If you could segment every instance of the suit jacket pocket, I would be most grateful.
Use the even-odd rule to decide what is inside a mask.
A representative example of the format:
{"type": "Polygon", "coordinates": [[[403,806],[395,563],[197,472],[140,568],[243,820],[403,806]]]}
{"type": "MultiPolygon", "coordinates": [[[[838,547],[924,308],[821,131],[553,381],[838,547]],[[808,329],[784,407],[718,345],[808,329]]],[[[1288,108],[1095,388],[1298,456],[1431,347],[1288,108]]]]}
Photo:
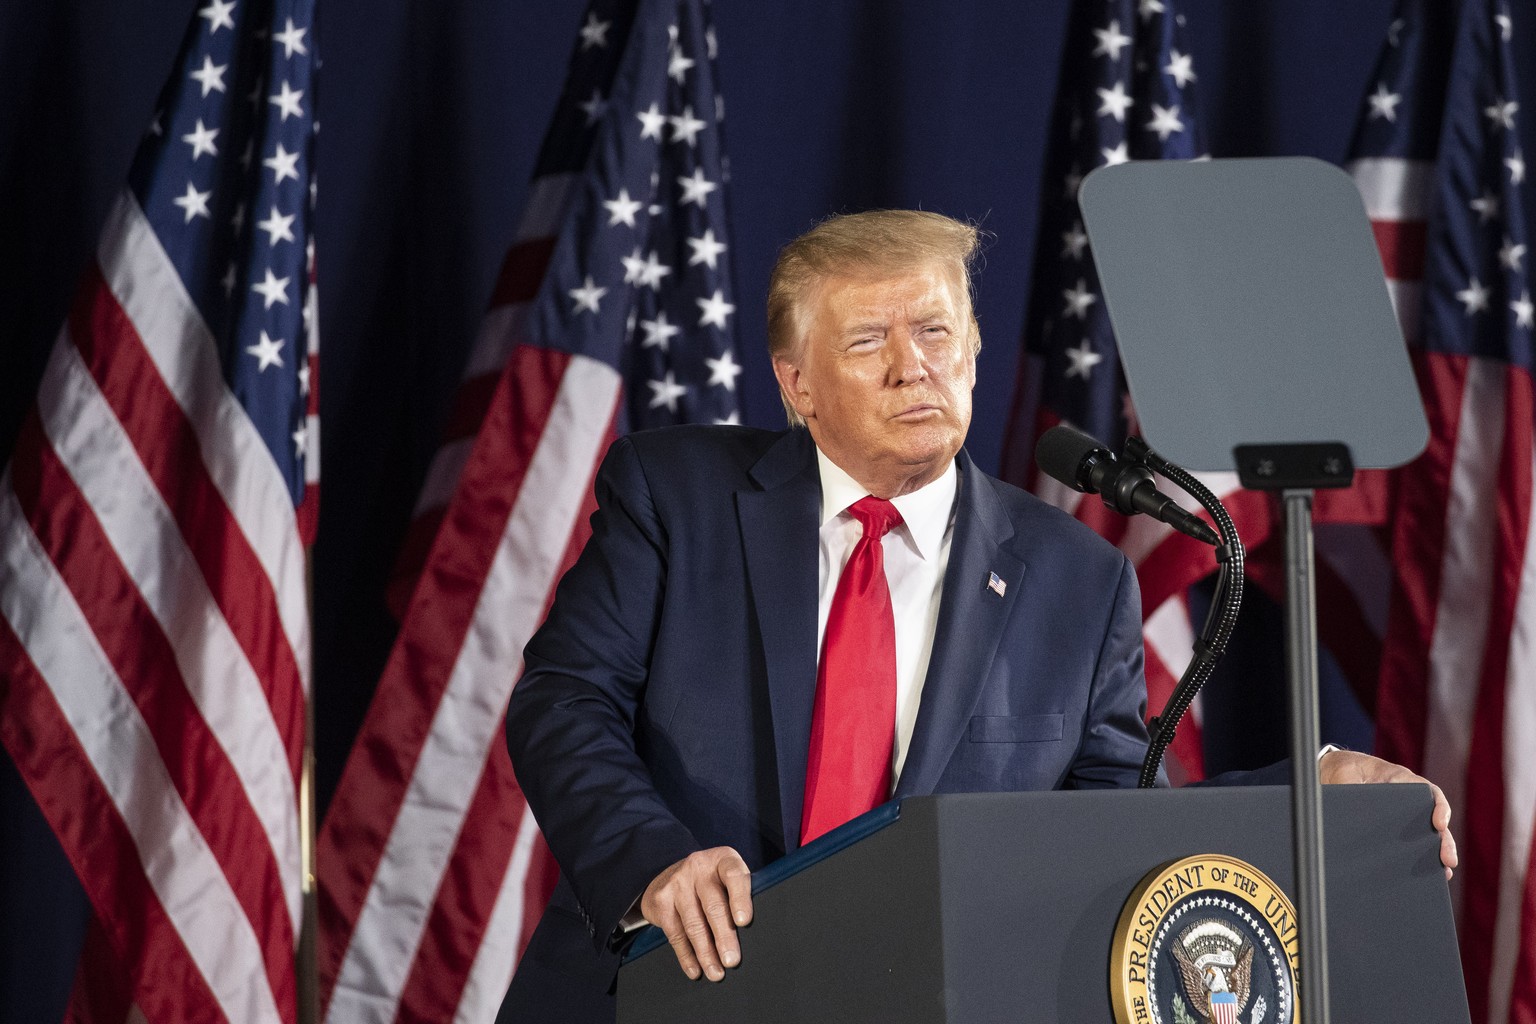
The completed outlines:
{"type": "Polygon", "coordinates": [[[1010,743],[1050,741],[1058,741],[1063,737],[1064,716],[1058,713],[1017,716],[975,716],[970,719],[968,738],[973,742],[1010,743]]]}

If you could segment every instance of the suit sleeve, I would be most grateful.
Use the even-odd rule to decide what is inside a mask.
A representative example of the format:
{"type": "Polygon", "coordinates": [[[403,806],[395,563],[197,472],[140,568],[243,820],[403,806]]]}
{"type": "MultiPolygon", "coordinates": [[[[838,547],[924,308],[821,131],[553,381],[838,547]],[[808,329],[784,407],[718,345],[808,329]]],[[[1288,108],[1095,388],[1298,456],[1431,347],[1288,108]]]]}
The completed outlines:
{"type": "Polygon", "coordinates": [[[1064,785],[1064,789],[1135,788],[1150,738],[1144,723],[1147,702],[1142,641],[1142,622],[1139,588],[1131,563],[1121,555],[1121,569],[1108,624],[1102,640],[1091,685],[1087,721],[1083,740],[1064,785]]]}
{"type": "Polygon", "coordinates": [[[597,473],[592,537],[560,584],[548,617],[525,649],[525,672],[512,693],[507,715],[507,742],[518,780],[553,854],[574,891],[593,942],[601,949],[635,899],[662,869],[700,848],[698,842],[660,798],[636,745],[636,722],[643,709],[649,662],[666,585],[668,537],[654,505],[641,462],[628,438],[617,441],[597,473]]]}

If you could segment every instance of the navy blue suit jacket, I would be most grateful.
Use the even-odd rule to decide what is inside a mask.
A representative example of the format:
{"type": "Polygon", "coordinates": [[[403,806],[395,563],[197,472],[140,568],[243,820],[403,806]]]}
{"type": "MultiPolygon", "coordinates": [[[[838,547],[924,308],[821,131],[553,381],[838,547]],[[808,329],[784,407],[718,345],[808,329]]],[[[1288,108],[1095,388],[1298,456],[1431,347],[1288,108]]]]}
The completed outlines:
{"type": "MultiPolygon", "coordinates": [[[[666,867],[696,850],[728,844],[755,870],[797,847],[816,675],[819,474],[809,433],[725,427],[682,427],[631,435],[614,443],[598,474],[593,537],[561,584],[546,623],[526,648],[526,670],[511,698],[506,729],[518,779],[563,873],[555,897],[529,946],[509,1000],[521,1020],[611,1020],[615,960],[607,939],[647,884],[666,867]]],[[[918,718],[896,794],[1134,786],[1146,746],[1139,596],[1132,568],[1120,552],[1064,513],[979,471],[962,452],[951,552],[918,718]],[[1002,595],[987,585],[993,573],[1007,583],[1002,595]]]]}

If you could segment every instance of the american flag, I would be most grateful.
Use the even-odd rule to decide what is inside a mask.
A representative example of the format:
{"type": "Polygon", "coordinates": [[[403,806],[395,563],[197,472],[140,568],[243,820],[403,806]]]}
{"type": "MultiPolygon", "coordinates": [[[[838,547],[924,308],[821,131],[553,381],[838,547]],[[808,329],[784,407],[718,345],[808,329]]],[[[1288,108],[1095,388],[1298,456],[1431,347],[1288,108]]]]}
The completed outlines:
{"type": "Polygon", "coordinates": [[[714,32],[701,0],[596,0],[584,15],[565,88],[544,144],[523,223],[505,261],[456,412],[461,436],[434,464],[422,507],[446,501],[392,653],[328,813],[320,839],[323,993],[330,1022],[491,1020],[553,883],[554,868],[514,780],[503,737],[504,706],[521,668],[521,650],[544,616],[555,583],[588,538],[595,466],[611,439],[627,429],[687,421],[735,421],[738,416],[732,287],[725,227],[725,163],[714,32]]]}
{"type": "Polygon", "coordinates": [[[1433,23],[1437,5],[1426,0],[1403,0],[1358,135],[1352,168],[1365,196],[1399,300],[1431,429],[1429,449],[1400,475],[1393,541],[1394,586],[1378,704],[1378,752],[1415,768],[1442,786],[1456,810],[1461,866],[1452,889],[1472,1018],[1477,1024],[1536,1023],[1536,871],[1532,871],[1536,785],[1536,538],[1532,538],[1533,420],[1532,354],[1533,308],[1521,191],[1526,171],[1517,136],[1511,6],[1498,0],[1467,0],[1453,36],[1433,23]]]}
{"type": "MultiPolygon", "coordinates": [[[[1216,569],[1211,549],[1147,517],[1123,518],[1103,505],[1040,474],[1033,465],[1033,441],[1047,428],[1065,420],[1116,449],[1138,429],[1077,201],[1078,185],[1087,173],[1100,166],[1144,159],[1196,159],[1206,154],[1196,117],[1195,90],[1198,74],[1174,0],[1093,0],[1073,5],[1046,168],[1033,283],[1014,410],[1003,452],[1003,474],[1070,512],[1119,546],[1136,565],[1142,590],[1148,685],[1152,709],[1162,708],[1190,657],[1194,638],[1185,597],[1187,587],[1216,569]]],[[[1250,521],[1268,522],[1263,499],[1237,490],[1236,474],[1202,475],[1201,480],[1225,500],[1245,539],[1250,521]]],[[[1168,769],[1177,780],[1204,774],[1198,724],[1192,716],[1178,731],[1168,769]]]]}
{"type": "Polygon", "coordinates": [[[299,791],[309,670],[305,551],[317,487],[312,266],[314,48],[312,0],[210,0],[192,18],[180,55],[53,349],[0,489],[0,735],[93,902],[96,919],[82,972],[119,997],[117,1003],[77,989],[75,1009],[126,1019],[133,1004],[147,1021],[296,1021],[295,953],[301,906],[299,791]]]}

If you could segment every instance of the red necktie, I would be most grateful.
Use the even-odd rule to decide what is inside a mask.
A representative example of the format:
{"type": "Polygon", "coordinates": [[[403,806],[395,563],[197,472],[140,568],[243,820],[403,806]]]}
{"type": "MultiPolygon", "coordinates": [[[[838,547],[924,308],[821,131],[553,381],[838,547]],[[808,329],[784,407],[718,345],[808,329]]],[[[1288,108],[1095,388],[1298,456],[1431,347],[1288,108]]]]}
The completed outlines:
{"type": "Polygon", "coordinates": [[[886,499],[867,496],[847,509],[863,525],[863,532],[839,578],[827,620],[819,668],[807,768],[801,842],[807,842],[886,801],[890,792],[896,697],[895,627],[889,590],[884,570],[881,539],[902,517],[886,499]]]}

